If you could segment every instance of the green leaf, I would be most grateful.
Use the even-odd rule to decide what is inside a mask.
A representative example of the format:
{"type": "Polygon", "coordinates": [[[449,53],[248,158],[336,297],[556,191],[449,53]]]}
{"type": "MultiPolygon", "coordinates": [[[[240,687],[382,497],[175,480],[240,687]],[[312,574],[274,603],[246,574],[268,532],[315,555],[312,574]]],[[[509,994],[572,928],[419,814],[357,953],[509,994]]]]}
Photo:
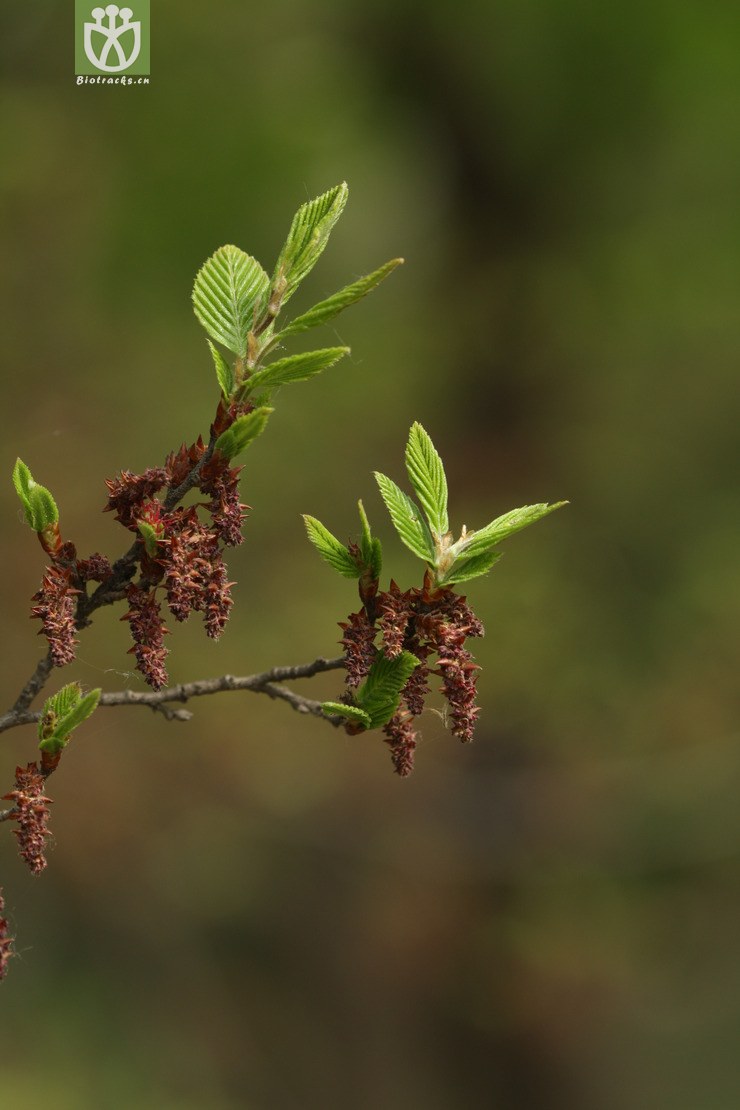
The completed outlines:
{"type": "Polygon", "coordinates": [[[504,539],[528,526],[569,502],[563,501],[551,504],[538,504],[526,506],[513,510],[499,517],[483,528],[472,533],[460,550],[460,555],[471,556],[487,552],[504,539]]]}
{"type": "Polygon", "coordinates": [[[97,688],[86,695],[61,719],[54,732],[54,738],[58,741],[66,741],[72,731],[76,728],[85,720],[90,717],[97,707],[102,693],[102,689],[97,688]]]}
{"type": "Polygon", "coordinates": [[[49,527],[58,523],[59,517],[59,511],[52,495],[48,489],[35,482],[29,469],[19,457],[13,469],[13,481],[16,491],[23,506],[26,522],[37,532],[42,532],[49,527]]]}
{"type": "Polygon", "coordinates": [[[38,727],[39,738],[43,738],[45,723],[44,719],[52,715],[56,723],[62,717],[69,713],[81,700],[82,692],[79,682],[73,682],[66,685],[46,700],[38,727]]]}
{"type": "Polygon", "coordinates": [[[217,439],[214,448],[226,458],[230,460],[237,456],[261,434],[265,427],[270,415],[274,410],[269,407],[261,407],[245,415],[238,417],[231,426],[224,431],[217,439]]]}
{"type": "Polygon", "coordinates": [[[375,288],[405,260],[401,258],[397,258],[388,262],[372,273],[357,280],[325,300],[320,302],[288,324],[279,335],[281,339],[327,323],[347,307],[355,303],[375,288]]]}
{"type": "Polygon", "coordinates": [[[347,184],[343,183],[300,207],[293,220],[289,234],[278,259],[273,280],[273,290],[278,296],[280,303],[285,303],[316,263],[326,246],[330,234],[345,206],[348,194],[347,184]]]}
{"type": "Polygon", "coordinates": [[[207,340],[214,364],[218,382],[224,397],[228,402],[233,392],[235,383],[233,371],[231,367],[211,341],[207,340]]]}
{"type": "Polygon", "coordinates": [[[449,585],[466,581],[486,574],[501,557],[501,552],[490,551],[474,555],[468,558],[461,558],[457,559],[450,570],[441,580],[440,585],[449,585]]]}
{"type": "Polygon", "coordinates": [[[339,715],[356,722],[361,723],[365,729],[371,727],[371,719],[367,712],[355,706],[351,706],[343,703],[328,701],[322,703],[321,707],[323,712],[330,716],[335,715],[339,715]]]}
{"type": "Polygon", "coordinates": [[[309,539],[326,562],[346,578],[358,578],[361,573],[361,568],[345,546],[317,519],[307,514],[302,514],[309,539]]]}
{"type": "Polygon", "coordinates": [[[240,357],[246,357],[248,335],[269,293],[270,285],[268,276],[256,260],[232,244],[220,248],[207,260],[196,277],[192,297],[195,314],[210,337],[240,357]]]}
{"type": "Polygon", "coordinates": [[[370,716],[370,728],[376,728],[388,723],[398,708],[401,693],[414,669],[419,665],[419,658],[405,650],[391,660],[379,651],[366,679],[355,696],[356,703],[370,716]]]}
{"type": "Polygon", "coordinates": [[[360,542],[360,546],[363,562],[371,578],[375,580],[379,579],[382,568],[382,548],[380,542],[377,538],[372,537],[368,519],[363,506],[362,500],[358,500],[358,505],[362,528],[360,542]]]}
{"type": "Polygon", "coordinates": [[[30,489],[35,484],[30,471],[26,464],[19,458],[17,458],[12,475],[14,486],[23,506],[26,520],[28,524],[32,526],[32,519],[30,509],[30,489]]]}
{"type": "Polygon", "coordinates": [[[434,563],[435,555],[433,542],[429,530],[416,505],[391,479],[380,473],[374,472],[383,499],[391,517],[394,526],[403,543],[416,555],[427,562],[434,563]]]}
{"type": "Polygon", "coordinates": [[[45,703],[43,715],[39,724],[40,750],[55,754],[65,747],[73,730],[91,715],[97,707],[102,691],[99,687],[82,696],[79,683],[71,683],[60,690],[45,703]]]}
{"type": "Polygon", "coordinates": [[[36,484],[31,490],[29,499],[33,521],[33,526],[37,532],[42,532],[49,527],[58,523],[59,513],[55,500],[48,489],[40,485],[36,484]]]}
{"type": "Polygon", "coordinates": [[[448,492],[447,483],[442,461],[429,436],[421,424],[415,422],[411,429],[405,455],[406,466],[410,481],[424,510],[433,532],[440,536],[445,535],[449,528],[447,509],[448,492]]]}
{"type": "Polygon", "coordinates": [[[254,389],[272,388],[295,381],[307,380],[334,364],[351,351],[349,347],[337,347],[298,354],[277,360],[264,368],[255,372],[244,385],[250,392],[254,389]]]}

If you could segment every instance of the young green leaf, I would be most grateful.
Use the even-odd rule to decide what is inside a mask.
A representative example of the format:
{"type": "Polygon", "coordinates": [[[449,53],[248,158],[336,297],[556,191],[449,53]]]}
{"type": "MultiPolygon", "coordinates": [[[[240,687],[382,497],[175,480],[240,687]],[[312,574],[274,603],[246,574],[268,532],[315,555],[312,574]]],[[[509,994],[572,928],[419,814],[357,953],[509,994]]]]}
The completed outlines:
{"type": "Polygon", "coordinates": [[[210,337],[240,357],[246,357],[248,335],[269,294],[270,284],[268,276],[256,260],[233,245],[227,245],[218,249],[205,263],[196,277],[192,297],[195,314],[210,337]]]}
{"type": "Polygon", "coordinates": [[[419,665],[419,659],[410,652],[404,651],[392,659],[379,652],[369,672],[366,680],[357,692],[355,699],[359,707],[364,710],[370,718],[370,728],[380,727],[389,721],[398,708],[401,693],[414,669],[419,665]]]}
{"type": "Polygon", "coordinates": [[[30,517],[30,489],[35,484],[30,471],[26,464],[18,457],[13,470],[13,483],[19,498],[23,506],[27,522],[32,525],[30,517]]]}
{"type": "Polygon", "coordinates": [[[368,713],[358,707],[336,702],[328,701],[322,703],[321,707],[323,712],[328,716],[338,715],[360,724],[366,729],[371,726],[371,719],[368,713]]]}
{"type": "Polygon", "coordinates": [[[482,553],[466,558],[458,558],[450,570],[442,579],[440,584],[445,586],[466,581],[486,574],[501,557],[499,552],[492,551],[482,553]]]}
{"type": "Polygon", "coordinates": [[[29,501],[36,532],[42,532],[46,529],[58,523],[59,517],[59,511],[53,496],[46,487],[37,484],[31,489],[29,501]]]}
{"type": "MultiPolygon", "coordinates": [[[[90,717],[97,707],[102,693],[102,689],[97,688],[84,695],[80,700],[59,722],[54,732],[54,739],[59,743],[65,743],[74,729],[78,727],[83,721],[90,717]]],[[[42,742],[42,746],[47,742],[42,742]]]]}
{"type": "Polygon", "coordinates": [[[324,560],[342,575],[349,578],[358,578],[362,570],[347,548],[319,521],[310,515],[304,514],[303,516],[309,540],[315,547],[324,560]]]}
{"type": "Polygon", "coordinates": [[[429,530],[416,505],[391,479],[375,471],[375,477],[394,526],[401,540],[412,552],[425,561],[433,563],[435,558],[434,546],[429,530]]]}
{"type": "Polygon", "coordinates": [[[567,504],[566,500],[551,504],[538,504],[526,506],[513,510],[497,518],[483,528],[470,534],[460,549],[460,554],[467,557],[487,552],[504,539],[546,516],[551,512],[567,504]]]}
{"type": "Polygon", "coordinates": [[[398,266],[405,261],[401,257],[388,262],[372,273],[359,279],[310,309],[292,321],[282,330],[280,338],[284,338],[327,323],[347,307],[355,303],[375,288],[398,266]]]}
{"type": "Polygon", "coordinates": [[[257,371],[245,383],[245,389],[250,392],[254,389],[272,388],[296,381],[307,380],[334,364],[351,351],[349,347],[337,347],[302,353],[280,359],[257,371]]]}
{"type": "Polygon", "coordinates": [[[371,578],[375,580],[379,579],[382,568],[382,548],[380,542],[377,538],[372,537],[368,519],[363,506],[362,500],[358,500],[358,505],[362,528],[360,542],[360,548],[363,561],[371,578]]]}
{"type": "Polygon", "coordinates": [[[300,207],[294,217],[288,237],[279,256],[273,280],[273,288],[279,295],[280,303],[284,304],[317,262],[327,243],[330,234],[345,206],[348,193],[347,184],[343,183],[300,207]]]}
{"type": "Polygon", "coordinates": [[[48,728],[49,719],[53,719],[55,723],[61,718],[65,716],[78,704],[82,696],[81,685],[77,682],[72,682],[63,687],[45,701],[38,729],[39,738],[43,738],[44,731],[48,728]]]}
{"type": "Polygon", "coordinates": [[[261,434],[265,427],[270,415],[274,410],[269,407],[261,407],[236,419],[233,424],[218,437],[214,446],[214,450],[218,451],[226,458],[230,460],[237,456],[261,434]]]}
{"type": "Polygon", "coordinates": [[[83,696],[78,683],[71,683],[47,700],[39,726],[40,750],[52,754],[60,752],[66,745],[73,730],[91,715],[98,705],[102,691],[99,687],[83,696]]]}
{"type": "Polygon", "coordinates": [[[447,483],[442,461],[429,436],[421,424],[415,422],[411,429],[405,455],[406,466],[410,481],[424,510],[433,532],[440,536],[446,535],[449,527],[447,509],[448,492],[447,483]]]}
{"type": "Polygon", "coordinates": [[[228,401],[234,390],[235,381],[233,371],[231,367],[211,341],[207,340],[212,357],[218,381],[224,399],[228,401]]]}
{"type": "Polygon", "coordinates": [[[59,517],[59,511],[52,495],[48,489],[35,482],[29,469],[19,457],[13,469],[13,480],[14,486],[23,506],[26,522],[37,532],[42,532],[49,527],[58,523],[59,517]]]}

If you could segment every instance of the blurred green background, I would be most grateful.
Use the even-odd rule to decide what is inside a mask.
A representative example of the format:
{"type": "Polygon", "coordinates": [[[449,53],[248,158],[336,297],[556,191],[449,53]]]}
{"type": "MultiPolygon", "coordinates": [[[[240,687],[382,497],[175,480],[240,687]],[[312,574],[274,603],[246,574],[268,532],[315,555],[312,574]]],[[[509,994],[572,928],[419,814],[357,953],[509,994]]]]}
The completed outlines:
{"type": "MultiPolygon", "coordinates": [[[[26,1109],[459,1110],[483,1106],[506,1110],[734,1110],[740,1103],[740,756],[738,543],[740,13],[737,4],[492,0],[468,4],[274,0],[263,8],[233,0],[153,0],[151,87],[76,87],[71,4],[38,0],[5,12],[0,48],[2,415],[3,707],[11,703],[42,649],[26,613],[43,568],[42,552],[21,524],[9,477],[17,453],[59,497],[65,536],[115,558],[125,537],[102,509],[105,476],[151,465],[207,427],[216,400],[212,365],[188,300],[195,270],[219,244],[234,241],[271,267],[297,204],[346,178],[351,201],[321,262],[290,307],[303,308],[399,253],[408,264],[318,338],[352,345],[353,358],[315,381],[283,390],[269,432],[247,455],[243,494],[252,507],[244,545],[230,556],[237,604],[225,638],[214,646],[195,621],[170,637],[172,680],[240,673],[336,653],[337,622],[356,606],[352,584],[334,577],[305,542],[299,512],[314,513],[343,537],[355,531],[359,495],[386,544],[386,568],[405,586],[417,570],[393,538],[370,473],[378,467],[400,481],[408,426],[421,419],[447,461],[454,526],[477,526],[520,503],[569,498],[570,507],[508,542],[503,563],[468,591],[489,632],[478,649],[482,711],[475,745],[462,749],[429,711],[414,776],[398,781],[380,738],[349,738],[264,698],[234,694],[196,704],[187,726],[131,709],[101,712],[77,737],[53,783],[55,851],[41,881],[27,875],[5,830],[0,871],[20,955],[0,993],[0,1089],[3,1105],[26,1109]]],[[[104,611],[63,677],[109,688],[144,688],[127,655],[127,629],[104,611]]],[[[0,782],[10,787],[15,763],[35,758],[30,729],[2,737],[0,782]]],[[[337,675],[300,687],[313,696],[337,696],[337,675]]]]}

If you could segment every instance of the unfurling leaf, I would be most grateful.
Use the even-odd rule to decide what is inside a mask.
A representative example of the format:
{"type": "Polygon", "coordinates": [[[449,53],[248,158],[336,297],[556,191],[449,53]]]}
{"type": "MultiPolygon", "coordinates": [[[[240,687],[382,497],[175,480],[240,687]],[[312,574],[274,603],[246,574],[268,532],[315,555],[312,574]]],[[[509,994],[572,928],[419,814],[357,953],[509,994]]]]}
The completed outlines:
{"type": "Polygon", "coordinates": [[[405,455],[406,466],[410,481],[424,510],[433,532],[443,537],[449,529],[447,507],[448,493],[446,477],[442,461],[429,436],[421,424],[415,422],[411,429],[405,455]]]}
{"type": "Polygon", "coordinates": [[[67,744],[73,730],[91,715],[97,707],[102,692],[100,688],[91,691],[83,697],[79,683],[74,682],[64,687],[46,701],[39,725],[40,750],[51,755],[59,753],[67,744]]]}
{"type": "Polygon", "coordinates": [[[343,183],[300,207],[293,220],[289,234],[278,259],[272,285],[274,297],[283,305],[317,262],[327,243],[330,234],[345,206],[348,194],[347,184],[343,183]]]}
{"type": "Polygon", "coordinates": [[[210,337],[243,359],[247,353],[247,339],[255,321],[266,305],[270,284],[268,276],[257,261],[235,246],[227,245],[220,248],[207,260],[196,277],[192,297],[195,314],[210,337]]]}
{"type": "Polygon", "coordinates": [[[358,707],[336,702],[327,701],[322,703],[321,707],[323,712],[328,716],[336,715],[344,717],[360,724],[365,728],[371,727],[371,719],[368,713],[358,707]]]}
{"type": "Polygon", "coordinates": [[[49,490],[35,482],[28,467],[18,457],[13,472],[13,481],[16,491],[23,506],[26,521],[33,530],[40,533],[58,523],[59,517],[58,509],[53,497],[49,490]]]}
{"type": "Polygon", "coordinates": [[[389,478],[376,471],[375,477],[394,526],[403,543],[420,558],[433,564],[435,556],[433,540],[427,526],[414,502],[389,478]]]}
{"type": "Polygon", "coordinates": [[[335,363],[350,351],[350,347],[337,347],[302,353],[280,359],[257,371],[245,383],[245,390],[251,391],[255,389],[270,389],[287,383],[309,379],[335,363]]]}
{"type": "Polygon", "coordinates": [[[482,553],[466,558],[458,558],[450,570],[441,580],[440,584],[445,586],[466,581],[486,574],[501,557],[499,552],[492,551],[482,553]]]}
{"type": "Polygon", "coordinates": [[[365,681],[355,695],[356,704],[367,713],[370,719],[370,728],[376,728],[387,724],[398,708],[401,693],[414,669],[419,665],[419,660],[414,654],[404,651],[391,660],[380,651],[374,661],[365,681]]]}
{"type": "Polygon", "coordinates": [[[459,554],[468,557],[488,552],[501,541],[568,503],[564,501],[550,504],[538,504],[526,506],[513,510],[499,517],[483,528],[472,533],[460,547],[459,554]]]}
{"type": "Polygon", "coordinates": [[[346,547],[319,521],[310,515],[304,514],[303,517],[309,539],[326,562],[346,578],[357,578],[361,575],[362,569],[346,547]]]}
{"type": "Polygon", "coordinates": [[[388,262],[372,273],[361,278],[314,306],[305,313],[291,321],[280,333],[281,339],[327,323],[347,307],[355,303],[375,288],[405,260],[401,258],[397,258],[388,262]]]}
{"type": "Polygon", "coordinates": [[[226,458],[230,460],[237,456],[261,434],[265,427],[270,415],[274,410],[269,407],[261,407],[236,419],[233,424],[218,437],[214,446],[214,451],[218,451],[226,458]]]}
{"type": "Polygon", "coordinates": [[[218,381],[222,393],[225,400],[228,401],[233,393],[235,384],[233,371],[231,367],[211,341],[207,340],[208,345],[211,352],[218,381]]]}

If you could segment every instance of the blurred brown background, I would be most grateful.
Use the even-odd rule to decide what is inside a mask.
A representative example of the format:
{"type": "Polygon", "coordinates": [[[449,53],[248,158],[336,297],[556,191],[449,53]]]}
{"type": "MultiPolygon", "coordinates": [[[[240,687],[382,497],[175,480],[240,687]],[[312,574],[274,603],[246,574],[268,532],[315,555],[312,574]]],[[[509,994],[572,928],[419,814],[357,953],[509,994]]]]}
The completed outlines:
{"type": "MultiPolygon", "coordinates": [[[[0,993],[0,1093],[6,1107],[305,1110],[627,1110],[733,1110],[740,1102],[740,807],[738,519],[740,16],[737,5],[553,0],[390,4],[154,0],[150,88],[76,87],[71,5],[37,0],[5,12],[0,47],[0,300],[2,319],[2,708],[11,703],[42,649],[26,613],[43,568],[42,553],[20,520],[9,477],[17,453],[59,498],[65,535],[115,558],[125,537],[102,509],[105,476],[160,463],[166,451],[206,430],[216,398],[212,365],[188,300],[195,270],[220,243],[235,241],[271,268],[297,204],[346,178],[351,201],[321,262],[291,307],[302,308],[399,253],[408,264],[313,342],[351,344],[352,361],[282,393],[269,432],[248,454],[242,489],[252,507],[244,544],[230,558],[238,605],[222,643],[207,642],[197,621],[170,637],[172,680],[257,670],[336,652],[337,623],[355,604],[353,586],[331,575],[305,542],[299,512],[313,512],[343,537],[355,531],[359,495],[385,543],[387,571],[409,586],[415,560],[395,542],[370,474],[377,467],[401,481],[403,443],[412,420],[422,420],[447,461],[454,526],[476,526],[521,503],[569,497],[572,506],[507,543],[504,562],[468,591],[489,632],[478,652],[482,712],[476,745],[462,749],[429,712],[414,777],[398,781],[380,738],[351,739],[264,698],[234,694],[196,704],[193,723],[181,726],[133,709],[102,711],[77,737],[53,783],[55,851],[41,881],[25,873],[7,828],[0,844],[0,871],[20,955],[0,993]]],[[[63,680],[140,689],[117,612],[102,612],[63,680]]],[[[34,758],[34,732],[8,732],[0,744],[0,783],[10,785],[15,762],[34,758]]],[[[300,687],[315,696],[339,693],[336,675],[300,687]]]]}

